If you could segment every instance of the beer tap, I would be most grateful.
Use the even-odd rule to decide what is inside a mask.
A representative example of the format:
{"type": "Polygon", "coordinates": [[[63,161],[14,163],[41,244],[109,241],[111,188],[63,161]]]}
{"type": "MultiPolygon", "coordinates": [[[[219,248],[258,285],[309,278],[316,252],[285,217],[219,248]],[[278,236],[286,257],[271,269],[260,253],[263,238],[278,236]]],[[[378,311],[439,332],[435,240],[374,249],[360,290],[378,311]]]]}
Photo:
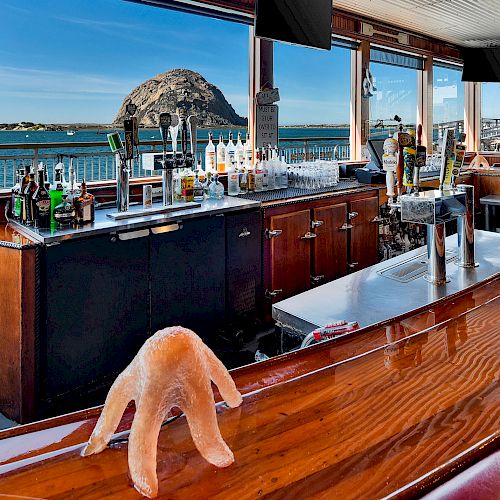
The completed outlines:
{"type": "Polygon", "coordinates": [[[187,120],[189,131],[190,138],[191,154],[193,159],[197,158],[196,157],[197,141],[197,133],[198,119],[195,115],[190,115],[187,120]]]}
{"type": "Polygon", "coordinates": [[[176,167],[175,158],[169,159],[167,153],[168,137],[168,133],[172,123],[172,116],[177,116],[165,112],[159,114],[159,127],[162,141],[163,155],[162,166],[163,164],[162,175],[162,192],[163,206],[168,206],[173,205],[174,198],[173,191],[173,169],[176,167]]]}
{"type": "Polygon", "coordinates": [[[172,149],[174,157],[176,157],[177,153],[177,142],[179,127],[179,116],[176,114],[171,114],[171,124],[169,128],[172,144],[172,149]]]}

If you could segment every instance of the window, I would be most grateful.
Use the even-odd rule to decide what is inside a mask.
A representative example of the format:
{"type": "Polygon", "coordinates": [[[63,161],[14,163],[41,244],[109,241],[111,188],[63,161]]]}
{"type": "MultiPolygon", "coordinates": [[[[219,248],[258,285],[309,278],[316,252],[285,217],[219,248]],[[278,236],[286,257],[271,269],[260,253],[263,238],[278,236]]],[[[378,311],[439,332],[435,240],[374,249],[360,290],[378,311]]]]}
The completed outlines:
{"type": "Polygon", "coordinates": [[[417,70],[411,68],[372,62],[369,67],[373,76],[376,90],[370,100],[370,138],[384,138],[398,126],[392,120],[396,115],[401,118],[403,125],[415,128],[417,108],[417,70]]]}
{"type": "Polygon", "coordinates": [[[433,68],[433,142],[436,143],[442,138],[443,130],[447,128],[454,128],[463,133],[464,125],[464,83],[460,81],[462,72],[461,68],[448,65],[435,64],[433,68]]]}
{"type": "Polygon", "coordinates": [[[289,151],[296,151],[293,157],[287,157],[287,161],[291,161],[304,159],[305,149],[303,139],[324,137],[324,140],[307,141],[308,158],[317,157],[329,158],[335,154],[341,159],[349,158],[350,112],[350,73],[351,53],[349,48],[333,46],[331,51],[323,51],[278,43],[274,43],[274,82],[280,91],[279,113],[280,133],[280,145],[289,151]]]}
{"type": "Polygon", "coordinates": [[[480,149],[486,151],[500,151],[500,83],[483,83],[481,93],[482,97],[481,110],[481,130],[480,149]]]}

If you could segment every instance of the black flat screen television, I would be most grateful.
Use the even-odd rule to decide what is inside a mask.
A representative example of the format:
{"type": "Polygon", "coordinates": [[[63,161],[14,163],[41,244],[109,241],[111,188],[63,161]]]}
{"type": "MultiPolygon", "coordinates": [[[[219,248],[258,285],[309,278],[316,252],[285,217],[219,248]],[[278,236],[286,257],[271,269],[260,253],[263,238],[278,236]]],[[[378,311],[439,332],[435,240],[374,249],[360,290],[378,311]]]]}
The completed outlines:
{"type": "Polygon", "coordinates": [[[329,50],[331,49],[332,0],[256,0],[255,33],[257,37],[281,41],[304,46],[329,50]]]}
{"type": "Polygon", "coordinates": [[[500,47],[494,48],[462,48],[462,54],[464,63],[462,75],[462,81],[483,82],[500,82],[500,47]]]}
{"type": "Polygon", "coordinates": [[[380,169],[384,168],[383,167],[383,156],[384,152],[383,148],[385,139],[368,139],[368,149],[370,153],[371,157],[371,161],[380,169]]]}

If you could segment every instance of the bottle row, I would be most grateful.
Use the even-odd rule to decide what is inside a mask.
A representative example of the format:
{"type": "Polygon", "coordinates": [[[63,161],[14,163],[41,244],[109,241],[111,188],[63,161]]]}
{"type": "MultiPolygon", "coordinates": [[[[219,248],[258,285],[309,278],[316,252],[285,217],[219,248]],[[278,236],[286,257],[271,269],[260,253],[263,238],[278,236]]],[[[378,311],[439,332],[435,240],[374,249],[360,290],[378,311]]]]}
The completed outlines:
{"type": "Polygon", "coordinates": [[[93,195],[87,192],[86,184],[83,180],[79,189],[75,183],[74,169],[70,166],[69,172],[69,181],[65,181],[64,164],[58,163],[54,169],[54,181],[51,185],[48,181],[46,165],[39,163],[35,177],[34,167],[27,166],[16,172],[16,185],[12,188],[11,211],[12,218],[28,226],[33,226],[37,228],[50,228],[51,224],[68,225],[73,223],[82,224],[93,222],[95,213],[95,199],[93,195]]]}

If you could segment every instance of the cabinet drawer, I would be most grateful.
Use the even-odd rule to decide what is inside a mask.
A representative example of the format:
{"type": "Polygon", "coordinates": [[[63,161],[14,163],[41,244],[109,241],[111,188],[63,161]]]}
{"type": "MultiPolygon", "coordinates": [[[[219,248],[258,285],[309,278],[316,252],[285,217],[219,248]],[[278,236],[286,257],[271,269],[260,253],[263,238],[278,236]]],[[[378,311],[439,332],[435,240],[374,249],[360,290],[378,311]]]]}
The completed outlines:
{"type": "Polygon", "coordinates": [[[352,224],[350,245],[352,270],[354,271],[362,269],[377,263],[378,257],[378,222],[374,221],[379,212],[378,196],[376,196],[356,201],[350,203],[350,213],[356,212],[358,215],[351,219],[350,224],[352,224]]]}

